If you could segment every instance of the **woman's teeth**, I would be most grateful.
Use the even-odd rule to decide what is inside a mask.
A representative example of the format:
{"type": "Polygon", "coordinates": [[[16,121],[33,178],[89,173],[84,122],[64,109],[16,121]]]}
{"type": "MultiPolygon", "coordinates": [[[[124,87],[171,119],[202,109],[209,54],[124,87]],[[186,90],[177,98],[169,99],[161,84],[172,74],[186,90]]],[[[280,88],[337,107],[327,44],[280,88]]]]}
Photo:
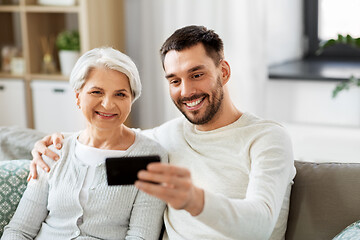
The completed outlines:
{"type": "Polygon", "coordinates": [[[115,114],[108,114],[97,112],[99,115],[107,117],[113,116],[115,114]]]}

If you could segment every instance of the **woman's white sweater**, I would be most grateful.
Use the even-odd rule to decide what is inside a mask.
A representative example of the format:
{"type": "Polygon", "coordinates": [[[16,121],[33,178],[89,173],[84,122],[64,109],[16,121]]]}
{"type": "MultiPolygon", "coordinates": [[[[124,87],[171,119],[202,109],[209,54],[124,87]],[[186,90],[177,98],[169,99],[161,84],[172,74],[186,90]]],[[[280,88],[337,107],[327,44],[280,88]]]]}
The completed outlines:
{"type": "MultiPolygon", "coordinates": [[[[107,186],[105,163],[100,164],[96,167],[93,181],[89,188],[86,204],[82,206],[80,202],[80,194],[89,166],[76,159],[74,148],[78,134],[74,134],[64,140],[64,145],[60,152],[60,158],[57,162],[47,161],[51,168],[50,173],[46,173],[38,167],[39,179],[30,181],[15,213],[10,223],[5,228],[2,240],[39,239],[49,240],[80,239],[158,239],[163,222],[162,218],[165,207],[165,203],[140,191],[132,185],[116,186],[107,186]]],[[[167,153],[159,144],[137,133],[135,142],[131,147],[120,154],[123,156],[160,155],[162,161],[167,162],[167,153]]]]}

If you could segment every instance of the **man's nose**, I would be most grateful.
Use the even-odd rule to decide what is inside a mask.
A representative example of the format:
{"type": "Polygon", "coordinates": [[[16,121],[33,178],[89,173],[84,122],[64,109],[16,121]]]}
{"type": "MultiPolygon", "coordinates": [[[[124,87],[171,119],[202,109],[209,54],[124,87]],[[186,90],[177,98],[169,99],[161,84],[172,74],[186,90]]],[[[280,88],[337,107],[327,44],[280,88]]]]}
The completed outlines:
{"type": "Polygon", "coordinates": [[[181,94],[183,97],[187,97],[191,96],[195,93],[195,89],[194,84],[190,81],[182,81],[181,86],[181,94]]]}

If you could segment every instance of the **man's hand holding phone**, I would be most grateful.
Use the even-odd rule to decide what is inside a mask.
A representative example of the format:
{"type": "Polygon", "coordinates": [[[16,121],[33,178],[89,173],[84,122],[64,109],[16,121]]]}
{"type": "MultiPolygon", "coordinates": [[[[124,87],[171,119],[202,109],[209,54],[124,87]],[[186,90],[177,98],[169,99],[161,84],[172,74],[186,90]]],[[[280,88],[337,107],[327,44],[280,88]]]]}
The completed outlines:
{"type": "Polygon", "coordinates": [[[194,216],[198,215],[202,212],[204,205],[204,193],[203,189],[197,187],[192,183],[190,171],[188,169],[163,163],[151,163],[147,166],[147,170],[141,170],[138,174],[139,180],[135,182],[135,186],[139,189],[164,201],[175,209],[184,209],[194,216]]]}

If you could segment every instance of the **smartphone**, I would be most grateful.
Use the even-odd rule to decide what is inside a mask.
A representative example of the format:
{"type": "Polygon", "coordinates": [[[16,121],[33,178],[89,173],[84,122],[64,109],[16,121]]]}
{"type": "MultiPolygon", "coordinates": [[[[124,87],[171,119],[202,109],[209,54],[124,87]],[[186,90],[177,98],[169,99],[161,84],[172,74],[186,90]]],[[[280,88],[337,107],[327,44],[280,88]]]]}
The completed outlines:
{"type": "Polygon", "coordinates": [[[145,169],[149,163],[156,162],[160,162],[160,157],[157,155],[152,155],[148,156],[143,156],[121,157],[114,157],[106,158],[105,164],[106,166],[107,179],[108,185],[129,185],[133,184],[138,179],[137,174],[140,170],[145,169]]]}

